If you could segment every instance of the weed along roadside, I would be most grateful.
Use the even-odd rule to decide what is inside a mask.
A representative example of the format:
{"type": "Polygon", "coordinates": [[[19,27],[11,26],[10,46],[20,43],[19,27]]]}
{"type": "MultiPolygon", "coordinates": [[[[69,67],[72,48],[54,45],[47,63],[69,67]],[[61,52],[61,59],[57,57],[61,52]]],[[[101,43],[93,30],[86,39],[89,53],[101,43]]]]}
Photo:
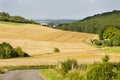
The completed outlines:
{"type": "Polygon", "coordinates": [[[6,66],[0,67],[0,72],[3,73],[8,71],[17,70],[26,70],[39,69],[51,69],[55,67],[57,65],[35,65],[31,66],[6,66]]]}
{"type": "Polygon", "coordinates": [[[109,58],[110,59],[108,55],[106,55],[102,58],[102,62],[96,62],[92,64],[80,64],[79,66],[76,60],[68,60],[61,62],[61,64],[57,66],[53,69],[45,69],[40,71],[40,75],[42,75],[42,77],[46,80],[119,80],[120,78],[120,62],[109,62],[109,58]]]}

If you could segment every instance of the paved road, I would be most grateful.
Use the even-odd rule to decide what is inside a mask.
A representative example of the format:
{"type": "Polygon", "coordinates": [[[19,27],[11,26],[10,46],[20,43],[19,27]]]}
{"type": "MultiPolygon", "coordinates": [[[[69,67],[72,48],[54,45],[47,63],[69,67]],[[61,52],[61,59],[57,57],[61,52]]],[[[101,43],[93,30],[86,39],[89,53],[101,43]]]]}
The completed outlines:
{"type": "Polygon", "coordinates": [[[12,71],[5,73],[7,74],[0,75],[0,80],[43,80],[40,76],[39,74],[40,70],[15,70],[17,71],[12,71]]]}

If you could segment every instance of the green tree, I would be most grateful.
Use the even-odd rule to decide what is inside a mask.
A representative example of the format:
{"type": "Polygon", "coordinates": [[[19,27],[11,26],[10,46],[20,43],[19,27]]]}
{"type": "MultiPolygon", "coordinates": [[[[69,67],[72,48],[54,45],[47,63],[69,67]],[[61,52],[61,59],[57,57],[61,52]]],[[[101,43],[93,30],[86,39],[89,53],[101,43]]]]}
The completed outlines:
{"type": "Polygon", "coordinates": [[[29,55],[27,53],[23,52],[21,48],[19,47],[18,47],[14,49],[9,43],[3,42],[4,43],[0,44],[0,59],[14,58],[17,57],[29,57],[29,55]]]}
{"type": "Polygon", "coordinates": [[[24,53],[20,47],[18,47],[14,49],[16,51],[14,52],[18,52],[17,53],[20,57],[24,57],[24,53]]]}
{"type": "Polygon", "coordinates": [[[4,49],[0,43],[0,59],[4,59],[6,55],[4,49]]]}
{"type": "Polygon", "coordinates": [[[109,27],[111,28],[106,29],[103,35],[103,38],[106,39],[110,39],[111,41],[111,38],[115,36],[116,32],[120,30],[114,27],[109,27]]]}
{"type": "Polygon", "coordinates": [[[25,17],[17,16],[11,16],[7,13],[3,12],[0,12],[0,21],[15,22],[18,23],[26,23],[37,24],[34,20],[30,20],[23,18],[25,17]]]}
{"type": "Polygon", "coordinates": [[[102,58],[103,63],[100,63],[94,64],[91,66],[89,68],[87,72],[86,79],[89,80],[119,80],[120,78],[120,63],[111,63],[107,61],[109,61],[109,57],[110,56],[106,55],[102,58]]]}
{"type": "Polygon", "coordinates": [[[111,38],[111,40],[113,44],[113,46],[120,46],[120,30],[118,31],[117,31],[115,35],[111,38]]]}
{"type": "Polygon", "coordinates": [[[8,43],[4,42],[3,41],[2,46],[4,50],[4,53],[2,53],[6,56],[3,58],[11,58],[11,55],[12,51],[11,53],[12,46],[8,43]]]}
{"type": "Polygon", "coordinates": [[[104,40],[103,42],[104,46],[107,46],[112,47],[113,45],[111,40],[104,40]]]}
{"type": "Polygon", "coordinates": [[[96,64],[94,65],[88,70],[87,75],[87,80],[120,80],[118,78],[118,74],[116,70],[118,69],[113,65],[115,64],[109,63],[104,63],[106,64],[101,63],[100,64],[96,64]]]}

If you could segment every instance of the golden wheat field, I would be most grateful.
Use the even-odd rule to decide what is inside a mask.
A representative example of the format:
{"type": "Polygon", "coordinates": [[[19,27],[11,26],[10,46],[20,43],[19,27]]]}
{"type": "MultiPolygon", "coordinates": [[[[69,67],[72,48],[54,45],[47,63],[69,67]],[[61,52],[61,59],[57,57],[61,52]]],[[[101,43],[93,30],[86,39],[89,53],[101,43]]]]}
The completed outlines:
{"type": "MultiPolygon", "coordinates": [[[[9,66],[15,65],[13,66],[22,65],[35,65],[52,64],[57,64],[57,62],[63,60],[71,58],[72,59],[77,59],[79,63],[92,63],[95,61],[100,61],[101,59],[105,54],[106,53],[101,53],[98,48],[95,48],[91,46],[86,44],[86,42],[88,42],[93,39],[98,39],[98,35],[85,33],[74,32],[58,30],[49,28],[42,26],[29,24],[21,25],[22,26],[12,25],[0,24],[0,43],[3,42],[7,42],[14,46],[15,47],[19,46],[26,52],[33,57],[27,58],[22,58],[8,59],[0,60],[0,66],[9,66]],[[58,48],[60,49],[60,53],[54,53],[54,48],[58,48]]],[[[111,60],[112,61],[119,61],[120,57],[120,55],[119,54],[115,55],[116,54],[110,54],[111,60]]]]}

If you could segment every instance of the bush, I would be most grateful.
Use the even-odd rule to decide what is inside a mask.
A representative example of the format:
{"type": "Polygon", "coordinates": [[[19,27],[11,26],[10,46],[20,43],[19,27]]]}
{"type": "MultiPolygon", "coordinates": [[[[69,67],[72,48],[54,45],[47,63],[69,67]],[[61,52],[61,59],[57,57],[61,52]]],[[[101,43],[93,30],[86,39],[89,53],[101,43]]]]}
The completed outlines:
{"type": "Polygon", "coordinates": [[[20,47],[14,48],[8,43],[4,42],[1,44],[0,45],[0,59],[14,58],[17,57],[29,57],[29,55],[27,53],[23,52],[21,48],[20,47]]]}
{"type": "Polygon", "coordinates": [[[116,32],[116,34],[112,37],[111,41],[113,42],[113,46],[120,46],[120,31],[116,32]]]}
{"type": "Polygon", "coordinates": [[[119,80],[120,78],[120,63],[111,63],[107,62],[109,61],[109,56],[105,55],[105,58],[104,56],[102,60],[103,62],[104,63],[100,63],[94,64],[91,66],[89,68],[86,75],[87,80],[119,80]]]}
{"type": "Polygon", "coordinates": [[[120,30],[119,29],[114,27],[110,27],[108,28],[107,28],[103,34],[103,38],[106,39],[110,39],[115,36],[116,32],[120,30]]]}
{"type": "Polygon", "coordinates": [[[77,69],[78,68],[78,64],[76,60],[66,60],[68,61],[61,62],[61,73],[64,78],[65,76],[69,71],[73,69],[77,69]]]}
{"type": "Polygon", "coordinates": [[[22,48],[18,47],[14,49],[16,53],[17,53],[19,57],[24,57],[24,52],[20,49],[22,48]]]}
{"type": "Polygon", "coordinates": [[[96,46],[101,46],[102,45],[102,41],[95,39],[94,41],[93,39],[93,44],[98,45],[96,46]]]}
{"type": "Polygon", "coordinates": [[[118,80],[118,75],[116,69],[113,65],[112,63],[104,63],[106,64],[99,63],[101,64],[94,65],[87,73],[87,80],[118,80]]]}
{"type": "Polygon", "coordinates": [[[54,48],[54,53],[59,53],[60,52],[59,48],[54,48]]]}
{"type": "Polygon", "coordinates": [[[80,77],[81,79],[80,74],[80,72],[76,70],[73,70],[69,71],[66,75],[66,80],[81,80],[80,77]]]}
{"type": "Polygon", "coordinates": [[[112,47],[113,45],[112,46],[112,41],[108,40],[104,40],[103,44],[104,42],[104,46],[107,46],[112,47]]]}
{"type": "Polygon", "coordinates": [[[109,56],[108,55],[104,55],[106,56],[102,58],[103,63],[107,63],[109,60],[109,56]]]}

